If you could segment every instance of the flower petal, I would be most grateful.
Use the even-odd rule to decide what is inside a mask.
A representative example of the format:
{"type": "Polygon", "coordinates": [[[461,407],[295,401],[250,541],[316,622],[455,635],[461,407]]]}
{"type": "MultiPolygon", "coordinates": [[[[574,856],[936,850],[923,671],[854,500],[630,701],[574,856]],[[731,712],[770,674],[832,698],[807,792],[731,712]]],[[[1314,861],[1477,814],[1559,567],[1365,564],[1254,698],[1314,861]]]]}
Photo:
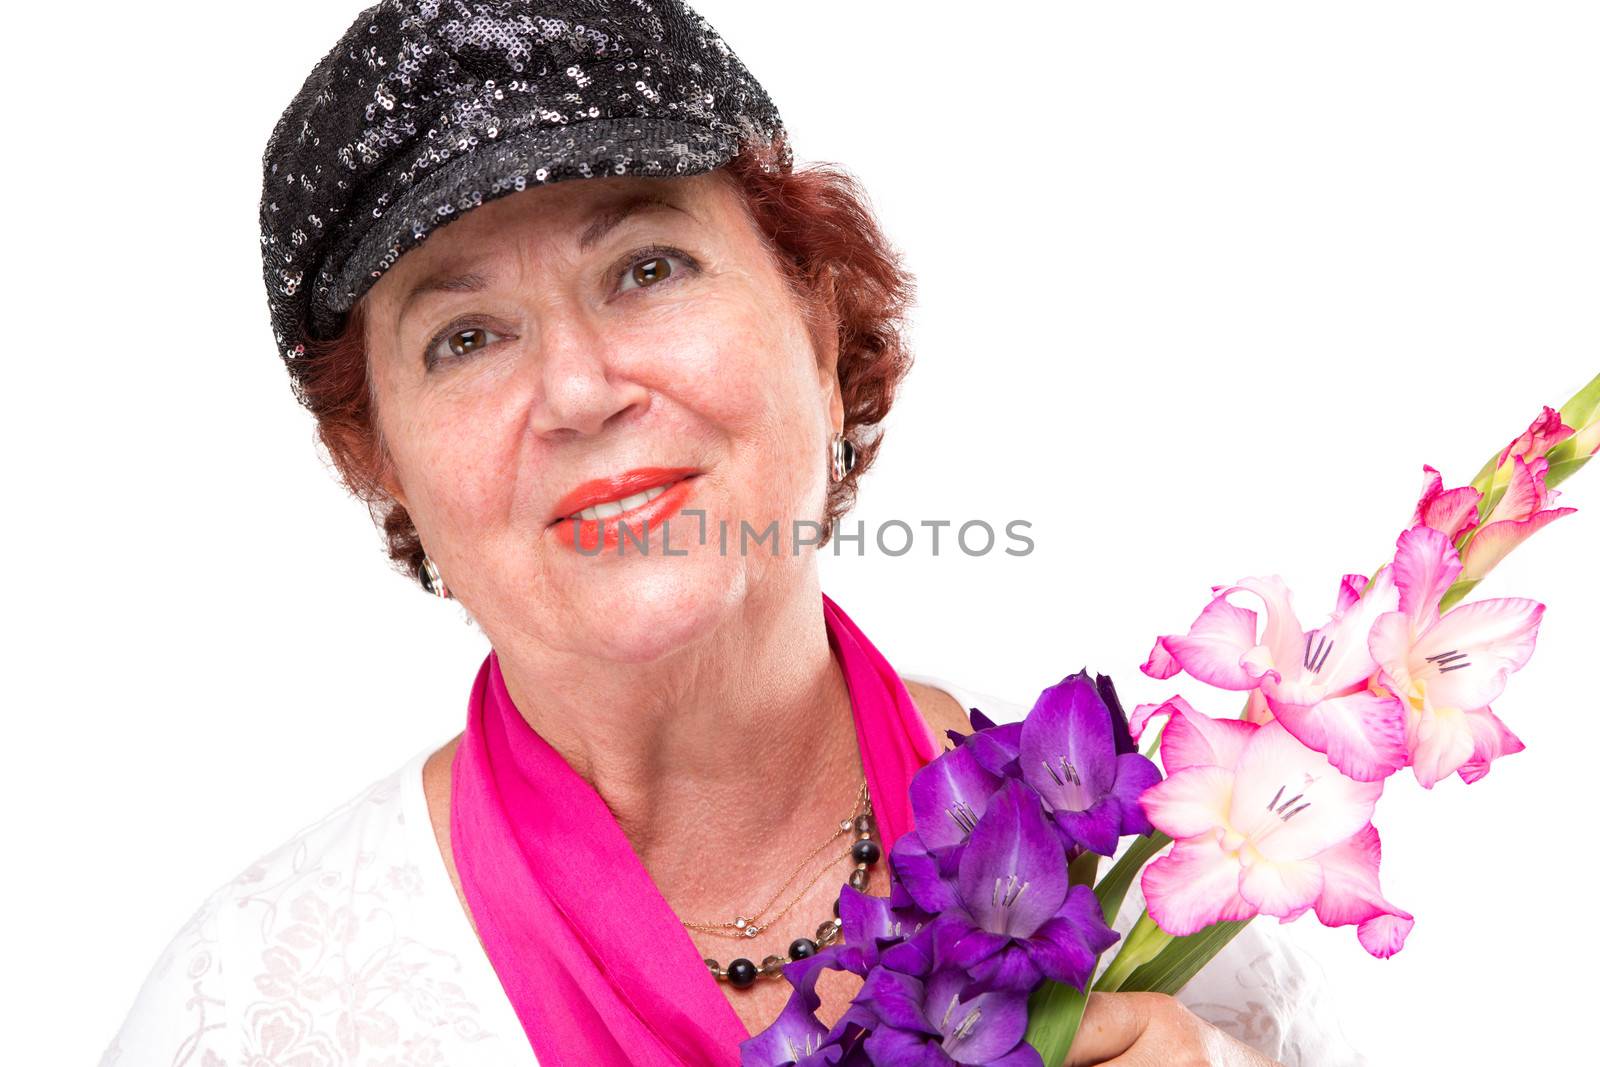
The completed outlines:
{"type": "Polygon", "coordinates": [[[1169,853],[1154,860],[1145,869],[1141,877],[1141,884],[1150,916],[1162,930],[1175,936],[1187,936],[1219,921],[1251,918],[1258,912],[1238,892],[1240,869],[1237,859],[1223,852],[1216,839],[1208,836],[1178,841],[1169,853]]]}
{"type": "Polygon", "coordinates": [[[1115,853],[1121,834],[1122,814],[1120,806],[1114,799],[1107,797],[1086,811],[1058,809],[1050,814],[1061,834],[1064,849],[1076,846],[1088,851],[1109,857],[1115,853]]]}
{"type": "Polygon", "coordinates": [[[815,1011],[820,1001],[813,992],[809,997],[796,988],[772,1025],[739,1043],[741,1067],[783,1067],[806,1058],[804,1053],[824,1043],[829,1031],[816,1017],[815,1011]]]}
{"type": "Polygon", "coordinates": [[[1509,481],[1499,499],[1484,520],[1485,527],[1501,521],[1518,521],[1526,519],[1542,508],[1547,491],[1543,480],[1548,467],[1547,461],[1537,461],[1542,466],[1531,466],[1519,457],[1512,460],[1509,481]]]}
{"type": "Polygon", "coordinates": [[[1256,687],[1256,679],[1240,662],[1256,645],[1257,616],[1255,612],[1229,603],[1224,594],[1212,600],[1197,618],[1186,635],[1163,637],[1160,644],[1188,674],[1210,685],[1229,690],[1244,690],[1256,687]]]}
{"type": "Polygon", "coordinates": [[[1463,578],[1481,580],[1507,555],[1529,537],[1556,519],[1575,512],[1575,508],[1561,507],[1538,512],[1521,521],[1496,522],[1484,526],[1474,534],[1463,555],[1463,578]]]}
{"type": "Polygon", "coordinates": [[[1142,835],[1150,832],[1151,828],[1138,802],[1145,791],[1162,780],[1162,776],[1152,761],[1137,753],[1124,753],[1118,757],[1117,778],[1110,795],[1111,799],[1115,800],[1123,813],[1118,835],[1138,834],[1142,835]]]}
{"type": "Polygon", "coordinates": [[[1246,867],[1239,881],[1239,893],[1262,913],[1287,920],[1298,916],[1314,904],[1322,890],[1323,874],[1320,864],[1313,860],[1292,860],[1283,862],[1261,861],[1246,867]]]}
{"type": "Polygon", "coordinates": [[[1018,721],[995,726],[978,731],[971,735],[962,747],[970,747],[974,757],[983,768],[992,774],[1001,777],[1014,776],[1018,773],[1017,762],[1022,724],[1018,721]]]}
{"type": "Polygon", "coordinates": [[[1406,728],[1403,705],[1391,693],[1363,690],[1340,697],[1330,697],[1310,706],[1281,703],[1268,696],[1276,721],[1306,747],[1324,754],[1339,771],[1358,781],[1381,781],[1406,763],[1407,755],[1406,728]]]}
{"type": "MultiPolygon", "coordinates": [[[[948,1022],[940,1026],[945,1035],[943,1047],[945,1053],[958,1064],[988,1064],[1009,1052],[1022,1040],[1028,1022],[1026,993],[1012,991],[996,991],[960,999],[948,1015],[948,1022]],[[971,1028],[962,1038],[952,1038],[952,1033],[965,1024],[971,1028]],[[975,1023],[966,1023],[967,1018],[975,1018],[975,1023]]],[[[944,1015],[944,1006],[949,1004],[949,997],[934,998],[934,983],[930,982],[929,1014],[944,1015]]],[[[959,975],[959,981],[966,983],[966,975],[959,975]]]]}
{"type": "Polygon", "coordinates": [[[972,834],[959,864],[958,889],[963,904],[978,926],[993,933],[1026,938],[1060,908],[1068,887],[1066,855],[1058,838],[1046,820],[1038,798],[1023,782],[1011,779],[991,799],[987,811],[972,834]]]}
{"type": "Polygon", "coordinates": [[[1438,617],[1438,607],[1441,599],[1460,574],[1462,567],[1454,546],[1445,534],[1425,526],[1416,526],[1400,534],[1393,566],[1399,594],[1399,610],[1420,625],[1427,625],[1438,617]]]}
{"type": "Polygon", "coordinates": [[[1053,980],[1082,989],[1093,973],[1099,956],[1120,938],[1105,922],[1098,899],[1087,885],[1072,886],[1060,912],[1040,927],[1033,937],[1024,942],[1024,948],[1042,973],[1053,980]]]}
{"type": "Polygon", "coordinates": [[[1262,684],[1276,715],[1278,702],[1310,707],[1326,696],[1343,694],[1370,677],[1376,666],[1368,647],[1368,636],[1376,619],[1398,607],[1399,598],[1392,567],[1386,564],[1364,590],[1363,594],[1348,610],[1334,615],[1326,625],[1303,635],[1292,662],[1284,666],[1277,681],[1262,684]]]}
{"type": "Polygon", "coordinates": [[[923,1011],[923,997],[924,983],[916,977],[885,967],[876,967],[868,974],[857,996],[868,1002],[874,1013],[888,1027],[916,1032],[931,1033],[935,1030],[923,1011]]]}
{"type": "Polygon", "coordinates": [[[1342,578],[1337,597],[1335,611],[1341,613],[1345,611],[1359,599],[1362,591],[1368,582],[1367,576],[1360,574],[1346,574],[1342,578]]]}
{"type": "Polygon", "coordinates": [[[1486,707],[1502,693],[1508,676],[1526,664],[1534,650],[1544,606],[1536,601],[1522,598],[1502,598],[1465,603],[1451,610],[1418,637],[1411,658],[1412,675],[1422,683],[1430,705],[1467,709],[1486,707]],[[1457,652],[1462,654],[1442,663],[1432,657],[1450,657],[1457,652]],[[1432,663],[1431,669],[1421,669],[1423,663],[1432,663]]]}
{"type": "Polygon", "coordinates": [[[1503,756],[1522,751],[1525,746],[1487,707],[1464,713],[1467,725],[1474,739],[1474,748],[1471,758],[1457,770],[1463,781],[1469,784],[1477,781],[1487,774],[1493,761],[1503,756]]]}
{"type": "Polygon", "coordinates": [[[1173,715],[1161,735],[1160,751],[1162,766],[1169,776],[1191,766],[1212,766],[1233,767],[1250,738],[1259,727],[1242,721],[1217,719],[1200,714],[1178,697],[1168,702],[1173,715]]]}
{"type": "Polygon", "coordinates": [[[1001,785],[1002,779],[981,765],[971,745],[965,744],[943,753],[916,772],[910,783],[909,792],[917,832],[929,851],[961,844],[986,808],[989,798],[1001,785]]]}
{"type": "Polygon", "coordinates": [[[1019,760],[1023,779],[1040,795],[1051,809],[1086,811],[1113,788],[1116,775],[1116,749],[1109,710],[1095,685],[1083,671],[1044,690],[1023,722],[1019,745],[1019,760]]]}
{"type": "Polygon", "coordinates": [[[1128,718],[1111,678],[1102,674],[1097,674],[1094,679],[1097,690],[1110,715],[1115,749],[1118,755],[1137,752],[1138,748],[1131,735],[1128,723],[1128,718]]]}
{"type": "Polygon", "coordinates": [[[1412,916],[1388,902],[1380,892],[1378,877],[1381,848],[1377,829],[1369,823],[1357,833],[1316,857],[1324,872],[1322,892],[1315,906],[1318,919],[1326,926],[1358,924],[1358,938],[1370,953],[1381,958],[1391,955],[1401,947],[1413,924],[1412,916]]]}
{"type": "Polygon", "coordinates": [[[1466,714],[1458,709],[1429,707],[1412,713],[1410,720],[1412,771],[1419,784],[1430,789],[1439,781],[1462,768],[1472,757],[1476,742],[1466,714]]]}
{"type": "Polygon", "coordinates": [[[891,849],[890,858],[896,884],[902,888],[922,911],[937,914],[958,906],[959,901],[954,884],[942,875],[938,859],[921,840],[919,831],[914,829],[902,834],[891,849]]]}
{"type": "Polygon", "coordinates": [[[1230,768],[1196,765],[1171,774],[1163,781],[1144,792],[1140,799],[1142,809],[1153,826],[1174,839],[1181,839],[1198,836],[1226,826],[1232,793],[1234,774],[1230,768]]]}
{"type": "Polygon", "coordinates": [[[1558,411],[1545,405],[1526,431],[1517,437],[1502,450],[1497,466],[1503,465],[1510,456],[1531,459],[1543,456],[1551,447],[1572,435],[1573,430],[1564,424],[1558,411]]]}
{"type": "MultiPolygon", "coordinates": [[[[1299,659],[1304,639],[1302,628],[1292,607],[1292,593],[1280,576],[1244,578],[1232,589],[1224,591],[1224,595],[1235,590],[1247,591],[1261,598],[1266,609],[1266,621],[1254,658],[1257,662],[1264,651],[1272,661],[1266,665],[1280,673],[1299,659]]],[[[1245,665],[1255,683],[1263,679],[1262,665],[1248,662],[1245,665]]]]}
{"type": "Polygon", "coordinates": [[[1299,743],[1284,727],[1275,722],[1259,728],[1236,765],[1228,823],[1268,860],[1281,863],[1309,858],[1349,837],[1367,823],[1383,788],[1382,782],[1359,782],[1337,771],[1326,757],[1299,743]]]}
{"type": "Polygon", "coordinates": [[[1430,466],[1425,466],[1427,480],[1412,523],[1423,524],[1442,533],[1453,542],[1463,533],[1479,522],[1478,507],[1482,493],[1471,485],[1443,491],[1440,473],[1430,466]]]}
{"type": "Polygon", "coordinates": [[[1162,680],[1172,677],[1182,669],[1177,660],[1173,658],[1165,646],[1166,637],[1160,637],[1155,642],[1145,663],[1141,665],[1140,670],[1150,677],[1162,680]]]}

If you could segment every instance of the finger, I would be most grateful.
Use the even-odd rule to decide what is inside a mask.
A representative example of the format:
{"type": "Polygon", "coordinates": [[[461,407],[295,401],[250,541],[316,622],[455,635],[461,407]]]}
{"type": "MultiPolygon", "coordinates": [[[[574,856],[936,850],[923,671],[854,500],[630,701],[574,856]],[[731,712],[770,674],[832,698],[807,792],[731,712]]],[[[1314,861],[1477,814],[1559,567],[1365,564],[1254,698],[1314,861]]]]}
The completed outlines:
{"type": "Polygon", "coordinates": [[[1083,1018],[1064,1067],[1093,1067],[1111,1060],[1132,1048],[1143,1034],[1150,1022],[1150,1006],[1146,997],[1136,994],[1111,994],[1095,992],[1090,995],[1083,1018]]]}

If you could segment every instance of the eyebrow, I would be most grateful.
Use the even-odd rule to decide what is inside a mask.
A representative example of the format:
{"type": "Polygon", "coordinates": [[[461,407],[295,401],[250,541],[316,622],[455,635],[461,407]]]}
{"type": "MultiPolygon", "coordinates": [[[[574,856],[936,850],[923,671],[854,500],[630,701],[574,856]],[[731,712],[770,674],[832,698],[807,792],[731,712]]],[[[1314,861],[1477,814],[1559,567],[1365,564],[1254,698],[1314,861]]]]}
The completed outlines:
{"type": "MultiPolygon", "coordinates": [[[[587,252],[610,232],[634,215],[653,210],[669,210],[689,214],[684,208],[655,194],[640,194],[624,200],[599,208],[578,236],[576,243],[579,252],[587,252]]],[[[398,319],[403,319],[414,303],[424,295],[440,292],[482,292],[490,286],[490,279],[482,273],[471,271],[460,271],[452,264],[423,279],[407,293],[401,304],[398,319]]]]}

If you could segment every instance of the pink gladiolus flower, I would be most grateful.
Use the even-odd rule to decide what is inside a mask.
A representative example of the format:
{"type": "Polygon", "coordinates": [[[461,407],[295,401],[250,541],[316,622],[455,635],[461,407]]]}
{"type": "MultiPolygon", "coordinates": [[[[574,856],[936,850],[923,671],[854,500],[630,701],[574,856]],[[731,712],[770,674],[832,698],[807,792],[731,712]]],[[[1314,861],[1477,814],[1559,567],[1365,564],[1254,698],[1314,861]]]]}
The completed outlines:
{"type": "Polygon", "coordinates": [[[1360,576],[1347,576],[1340,588],[1339,607],[1323,627],[1306,633],[1292,610],[1290,592],[1280,578],[1248,578],[1231,587],[1221,587],[1186,634],[1159,637],[1142,669],[1154,678],[1169,678],[1181,670],[1217,688],[1240,691],[1259,689],[1273,718],[1305,745],[1323,754],[1346,775],[1362,781],[1380,780],[1406,764],[1404,708],[1393,693],[1368,685],[1377,668],[1366,641],[1374,619],[1397,607],[1398,595],[1387,566],[1367,586],[1360,576]],[[1266,606],[1266,623],[1258,636],[1257,614],[1226,599],[1238,590],[1255,594],[1266,606]]]}
{"type": "Polygon", "coordinates": [[[1576,510],[1569,507],[1551,508],[1559,493],[1547,488],[1545,478],[1548,471],[1548,460],[1542,456],[1530,461],[1513,455],[1510,480],[1504,493],[1482,525],[1473,532],[1462,557],[1463,575],[1472,581],[1481,579],[1512,550],[1545,525],[1576,510]]]}
{"type": "Polygon", "coordinates": [[[1496,463],[1497,468],[1504,466],[1509,458],[1517,457],[1529,462],[1546,455],[1553,446],[1573,435],[1573,428],[1566,426],[1557,410],[1544,406],[1541,413],[1524,433],[1518,436],[1503,449],[1496,463]]]}
{"type": "Polygon", "coordinates": [[[1147,866],[1141,882],[1151,918],[1167,933],[1184,937],[1218,921],[1248,919],[1262,913],[1288,921],[1312,909],[1326,926],[1357,925],[1358,940],[1374,956],[1387,957],[1401,948],[1414,922],[1412,916],[1385,900],[1378,886],[1379,838],[1370,820],[1383,783],[1359,782],[1340,774],[1324,756],[1301,745],[1281,725],[1210,719],[1177,702],[1168,703],[1172,718],[1162,735],[1161,755],[1167,778],[1144,792],[1140,801],[1151,824],[1176,840],[1173,849],[1147,866]]]}
{"type": "Polygon", "coordinates": [[[1508,598],[1470,602],[1439,615],[1440,598],[1462,572],[1462,563],[1446,536],[1420,525],[1401,535],[1393,567],[1400,596],[1399,610],[1378,618],[1371,631],[1370,650],[1380,667],[1382,681],[1406,703],[1408,755],[1418,782],[1426,788],[1455,772],[1470,784],[1486,774],[1494,759],[1522,750],[1524,744],[1490,711],[1489,704],[1503,692],[1507,677],[1526,663],[1533,651],[1544,606],[1530,599],[1508,598]]]}
{"type": "Polygon", "coordinates": [[[1454,541],[1479,523],[1478,507],[1483,495],[1473,486],[1462,486],[1447,491],[1443,489],[1442,475],[1434,467],[1424,465],[1425,483],[1413,520],[1413,525],[1422,524],[1441,532],[1454,541]]]}

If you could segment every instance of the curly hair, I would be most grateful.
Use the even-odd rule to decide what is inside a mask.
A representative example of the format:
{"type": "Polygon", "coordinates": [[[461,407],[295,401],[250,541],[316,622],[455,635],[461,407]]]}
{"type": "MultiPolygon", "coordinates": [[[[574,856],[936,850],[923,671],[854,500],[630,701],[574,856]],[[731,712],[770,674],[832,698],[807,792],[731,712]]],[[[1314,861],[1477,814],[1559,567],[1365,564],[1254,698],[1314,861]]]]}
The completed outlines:
{"type": "MultiPolygon", "coordinates": [[[[856,463],[844,479],[828,484],[822,545],[831,537],[833,523],[854,505],[859,477],[871,467],[881,443],[883,422],[912,361],[905,339],[906,316],[914,294],[914,280],[880,229],[859,180],[834,164],[792,166],[780,140],[767,145],[747,146],[717,171],[740,195],[748,217],[763,236],[815,337],[838,336],[837,371],[844,411],[843,435],[856,450],[856,463]]],[[[415,576],[425,555],[410,514],[383,487],[392,469],[378,429],[364,338],[365,300],[356,303],[337,338],[307,345],[306,357],[290,364],[295,395],[315,418],[317,436],[346,487],[365,504],[386,538],[388,554],[398,569],[415,576]]]]}

